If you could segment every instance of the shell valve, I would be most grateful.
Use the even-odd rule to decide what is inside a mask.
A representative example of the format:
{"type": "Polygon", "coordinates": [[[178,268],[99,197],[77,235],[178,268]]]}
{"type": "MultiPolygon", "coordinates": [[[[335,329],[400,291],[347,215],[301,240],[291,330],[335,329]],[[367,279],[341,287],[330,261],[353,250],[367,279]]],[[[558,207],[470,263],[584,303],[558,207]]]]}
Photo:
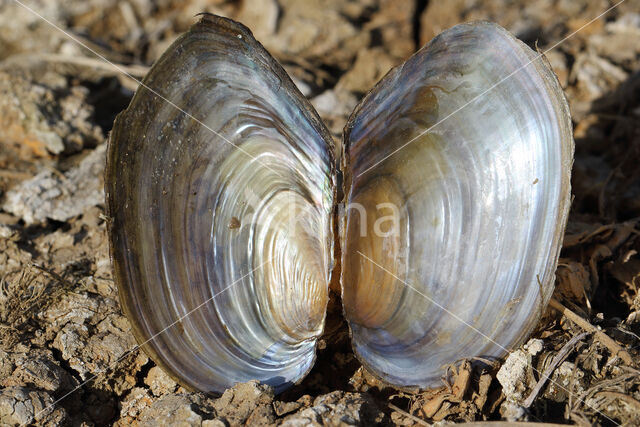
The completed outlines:
{"type": "Polygon", "coordinates": [[[323,331],[336,243],[341,245],[342,300],[356,356],[373,374],[392,385],[427,387],[438,382],[445,364],[470,356],[499,357],[528,336],[550,296],[569,206],[573,142],[568,109],[558,81],[544,59],[497,25],[486,23],[463,24],[444,32],[380,81],[354,111],[345,129],[341,166],[336,165],[333,140],[316,112],[283,70],[242,24],[208,14],[172,45],[154,65],[128,107],[117,119],[110,138],[105,182],[112,258],[122,305],[144,350],[183,385],[203,391],[220,392],[236,383],[257,378],[281,391],[304,377],[314,364],[316,341],[323,331]],[[340,236],[333,236],[338,170],[344,175],[344,204],[340,236]]]}

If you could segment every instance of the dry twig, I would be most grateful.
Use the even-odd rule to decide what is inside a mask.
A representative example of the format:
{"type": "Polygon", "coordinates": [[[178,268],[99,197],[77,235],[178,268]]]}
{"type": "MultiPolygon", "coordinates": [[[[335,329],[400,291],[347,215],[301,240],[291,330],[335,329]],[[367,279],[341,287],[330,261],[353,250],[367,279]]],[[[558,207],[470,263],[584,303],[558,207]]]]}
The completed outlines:
{"type": "Polygon", "coordinates": [[[603,332],[575,313],[561,304],[561,303],[554,298],[551,298],[550,302],[550,306],[561,313],[581,328],[588,332],[594,333],[594,336],[604,345],[610,350],[613,355],[619,357],[626,365],[633,365],[633,361],[629,353],[611,338],[603,332]]]}
{"type": "Polygon", "coordinates": [[[523,408],[529,408],[537,396],[544,385],[555,369],[573,349],[577,343],[589,334],[589,332],[584,332],[577,335],[570,339],[555,356],[549,366],[547,367],[534,388],[523,404],[523,408]]]}

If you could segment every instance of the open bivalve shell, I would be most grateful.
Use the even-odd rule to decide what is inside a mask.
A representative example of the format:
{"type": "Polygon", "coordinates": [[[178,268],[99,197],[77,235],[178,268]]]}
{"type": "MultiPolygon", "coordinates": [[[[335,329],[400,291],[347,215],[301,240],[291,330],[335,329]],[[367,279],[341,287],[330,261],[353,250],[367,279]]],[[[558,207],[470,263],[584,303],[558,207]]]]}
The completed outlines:
{"type": "Polygon", "coordinates": [[[207,14],[164,53],[145,78],[127,110],[118,117],[111,135],[107,163],[106,190],[112,258],[123,308],[144,351],[185,387],[218,393],[236,383],[256,378],[280,391],[302,379],[314,364],[316,340],[322,334],[332,272],[336,264],[334,246],[340,243],[342,298],[356,356],[375,375],[392,385],[426,387],[437,384],[447,364],[467,357],[498,358],[527,337],[550,297],[569,206],[573,144],[569,112],[559,84],[544,59],[497,25],[487,23],[461,24],[441,34],[401,66],[391,71],[356,108],[345,130],[342,160],[345,201],[336,200],[337,170],[332,139],[316,113],[283,70],[243,25],[207,14]]]}

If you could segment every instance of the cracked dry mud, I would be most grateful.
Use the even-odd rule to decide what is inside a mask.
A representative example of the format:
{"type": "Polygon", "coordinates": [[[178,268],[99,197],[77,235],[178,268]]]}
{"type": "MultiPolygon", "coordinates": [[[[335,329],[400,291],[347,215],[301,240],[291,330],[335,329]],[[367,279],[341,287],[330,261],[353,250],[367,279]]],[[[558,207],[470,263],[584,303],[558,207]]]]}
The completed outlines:
{"type": "Polygon", "coordinates": [[[628,0],[582,29],[585,24],[616,3],[607,1],[557,1],[455,0],[447,2],[370,0],[304,2],[289,0],[198,0],[153,2],[149,0],[29,0],[24,3],[108,59],[139,78],[158,55],[205,10],[243,21],[284,66],[339,140],[346,118],[363,94],[393,66],[399,64],[433,36],[456,23],[482,19],[498,22],[531,46],[544,50],[578,30],[546,55],[568,95],[577,143],[572,185],[575,196],[557,274],[555,301],[598,330],[588,330],[550,308],[530,340],[506,359],[483,370],[471,370],[466,362],[453,365],[443,377],[443,388],[414,393],[383,386],[363,370],[352,354],[337,304],[330,308],[326,334],[320,342],[317,364],[305,380],[280,396],[257,382],[239,384],[219,397],[184,390],[137,348],[127,319],[122,315],[112,277],[105,226],[103,184],[105,140],[116,114],[126,107],[136,87],[135,80],[120,73],[13,0],[0,0],[0,425],[174,425],[218,426],[247,424],[324,425],[397,424],[498,420],[605,424],[640,424],[640,371],[637,366],[640,341],[640,174],[637,165],[640,154],[640,1],[628,0]]]}

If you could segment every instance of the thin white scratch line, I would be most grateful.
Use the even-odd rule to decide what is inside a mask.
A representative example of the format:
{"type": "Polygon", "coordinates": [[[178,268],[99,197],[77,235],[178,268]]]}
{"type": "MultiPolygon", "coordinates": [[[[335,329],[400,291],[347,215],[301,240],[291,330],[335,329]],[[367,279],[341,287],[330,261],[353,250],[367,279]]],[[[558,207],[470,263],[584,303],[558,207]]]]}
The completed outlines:
{"type": "MultiPolygon", "coordinates": [[[[512,352],[466,321],[434,300],[430,297],[399,277],[358,250],[357,253],[370,262],[402,283],[406,286],[425,298],[430,302],[450,315],[454,318],[480,335],[510,355],[512,352]]],[[[596,408],[589,405],[583,400],[578,398],[578,402],[583,403],[616,425],[620,425],[596,408]]],[[[549,381],[564,391],[573,396],[575,394],[568,390],[560,384],[549,378],[549,381]]],[[[541,374],[536,368],[532,366],[532,369],[539,375],[541,374]]]]}
{"type": "Polygon", "coordinates": [[[224,141],[245,154],[271,171],[279,175],[282,175],[265,164],[238,145],[233,144],[231,141],[174,103],[135,77],[118,65],[110,61],[105,57],[84,43],[76,37],[55,24],[40,14],[36,11],[19,0],[13,0],[18,4],[56,29],[64,34],[69,38],[86,49],[105,62],[110,65],[119,72],[135,81],[140,85],[199,124],[220,138],[224,141]]]}
{"type": "Polygon", "coordinates": [[[413,138],[363,171],[356,175],[356,179],[386,160],[416,140],[423,136],[442,123],[495,88],[511,77],[525,68],[535,61],[539,60],[542,56],[549,52],[568,39],[572,37],[589,25],[596,21],[604,15],[620,5],[627,0],[622,0],[609,8],[573,32],[556,43],[548,49],[544,51],[519,68],[509,74],[490,87],[474,97],[470,100],[413,138]]]}
{"type": "Polygon", "coordinates": [[[261,268],[272,260],[271,258],[260,265],[233,282],[229,285],[206,300],[158,332],[142,343],[135,346],[123,354],[106,368],[93,375],[89,378],[41,410],[34,414],[34,421],[42,413],[46,411],[88,383],[92,381],[101,374],[111,369],[117,365],[117,363],[142,346],[148,343],[198,310],[210,302],[218,296],[234,286],[239,282],[261,268]]]}

